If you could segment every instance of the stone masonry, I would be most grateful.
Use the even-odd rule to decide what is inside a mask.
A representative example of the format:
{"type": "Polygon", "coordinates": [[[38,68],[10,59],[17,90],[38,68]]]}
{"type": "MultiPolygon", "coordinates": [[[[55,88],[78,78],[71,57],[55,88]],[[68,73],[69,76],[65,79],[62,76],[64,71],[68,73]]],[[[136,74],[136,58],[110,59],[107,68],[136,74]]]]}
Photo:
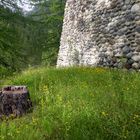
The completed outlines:
{"type": "Polygon", "coordinates": [[[136,69],[140,70],[140,0],[67,0],[66,4],[63,28],[61,39],[61,43],[57,63],[57,67],[74,66],[101,66],[119,68],[136,69]]]}

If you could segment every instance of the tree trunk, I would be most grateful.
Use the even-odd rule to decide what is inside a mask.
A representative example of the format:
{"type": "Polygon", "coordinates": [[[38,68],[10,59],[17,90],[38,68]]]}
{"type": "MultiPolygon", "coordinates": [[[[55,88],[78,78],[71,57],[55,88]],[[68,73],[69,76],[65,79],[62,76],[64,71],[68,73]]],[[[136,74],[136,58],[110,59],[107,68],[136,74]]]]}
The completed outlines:
{"type": "Polygon", "coordinates": [[[28,110],[32,108],[32,103],[30,99],[29,92],[26,87],[27,86],[8,86],[3,88],[0,94],[0,116],[4,116],[2,115],[8,116],[13,115],[14,117],[18,117],[23,115],[23,114],[27,113],[28,110]]]}

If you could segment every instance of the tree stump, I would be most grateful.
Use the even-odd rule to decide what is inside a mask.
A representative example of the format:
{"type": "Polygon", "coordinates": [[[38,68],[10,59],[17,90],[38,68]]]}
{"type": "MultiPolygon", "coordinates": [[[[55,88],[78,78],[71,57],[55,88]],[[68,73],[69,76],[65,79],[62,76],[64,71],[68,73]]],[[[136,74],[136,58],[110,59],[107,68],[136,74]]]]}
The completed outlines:
{"type": "Polygon", "coordinates": [[[23,114],[27,113],[28,110],[32,108],[32,101],[31,103],[29,92],[27,88],[25,87],[27,86],[7,86],[3,88],[2,89],[0,95],[0,116],[8,116],[13,115],[14,117],[18,117],[23,115],[23,114]]]}

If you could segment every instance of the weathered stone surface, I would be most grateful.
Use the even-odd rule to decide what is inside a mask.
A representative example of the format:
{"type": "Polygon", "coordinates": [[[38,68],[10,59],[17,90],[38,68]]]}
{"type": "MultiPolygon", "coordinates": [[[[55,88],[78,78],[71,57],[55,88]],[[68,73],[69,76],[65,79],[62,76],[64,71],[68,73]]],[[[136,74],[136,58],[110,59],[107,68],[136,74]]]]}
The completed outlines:
{"type": "Polygon", "coordinates": [[[139,64],[135,62],[135,63],[132,64],[132,68],[138,69],[140,66],[139,64]]]}
{"type": "Polygon", "coordinates": [[[136,27],[136,30],[139,34],[140,32],[140,26],[138,27],[136,27]]]}
{"type": "Polygon", "coordinates": [[[132,12],[135,12],[140,13],[140,3],[137,3],[133,5],[131,9],[132,12]]]}
{"type": "Polygon", "coordinates": [[[131,59],[133,55],[133,53],[131,52],[127,54],[126,57],[126,58],[131,59]]]}
{"type": "Polygon", "coordinates": [[[31,110],[32,104],[32,103],[30,99],[29,91],[27,90],[26,86],[7,86],[3,88],[0,94],[0,117],[4,115],[8,116],[13,115],[14,117],[21,116],[26,113],[30,108],[31,110]]]}
{"type": "Polygon", "coordinates": [[[125,0],[125,4],[130,4],[131,0],[125,0]]]}
{"type": "Polygon", "coordinates": [[[83,66],[100,66],[115,67],[119,68],[122,67],[130,69],[132,68],[139,69],[136,65],[132,66],[133,63],[137,63],[139,61],[140,53],[140,27],[139,29],[140,23],[140,0],[81,0],[67,0],[65,11],[65,15],[62,34],[57,64],[57,67],[74,66],[74,65],[83,66]],[[122,58],[127,60],[122,62],[121,63],[122,58]],[[127,62],[131,62],[134,61],[134,62],[130,64],[127,62]]]}
{"type": "Polygon", "coordinates": [[[135,55],[132,57],[132,61],[133,60],[137,62],[140,62],[140,55],[135,55]]]}

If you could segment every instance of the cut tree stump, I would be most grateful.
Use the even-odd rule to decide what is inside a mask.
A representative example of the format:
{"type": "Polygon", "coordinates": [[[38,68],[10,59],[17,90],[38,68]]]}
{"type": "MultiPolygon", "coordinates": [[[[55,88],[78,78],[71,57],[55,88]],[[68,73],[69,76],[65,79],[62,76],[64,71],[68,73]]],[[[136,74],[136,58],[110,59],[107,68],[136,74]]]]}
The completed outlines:
{"type": "Polygon", "coordinates": [[[8,116],[13,115],[15,117],[19,117],[28,112],[32,107],[32,103],[30,97],[29,92],[26,86],[7,86],[3,88],[2,89],[0,93],[0,116],[8,116]]]}

